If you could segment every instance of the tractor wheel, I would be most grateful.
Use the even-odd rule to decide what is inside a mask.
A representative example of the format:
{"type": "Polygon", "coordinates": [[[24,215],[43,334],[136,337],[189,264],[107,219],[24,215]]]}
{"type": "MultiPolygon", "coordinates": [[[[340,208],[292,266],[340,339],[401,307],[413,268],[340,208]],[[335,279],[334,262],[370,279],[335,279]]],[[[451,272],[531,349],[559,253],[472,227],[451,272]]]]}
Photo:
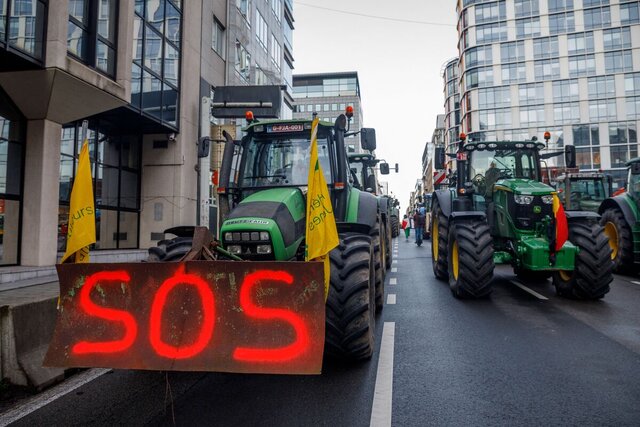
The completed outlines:
{"type": "Polygon", "coordinates": [[[565,297],[581,299],[600,299],[611,289],[609,285],[613,279],[613,264],[611,260],[611,249],[604,231],[603,227],[597,224],[590,224],[582,222],[569,223],[569,239],[579,250],[575,260],[575,267],[573,271],[562,271],[554,272],[553,279],[557,294],[565,297]]]}
{"type": "Polygon", "coordinates": [[[448,266],[449,272],[449,283],[453,295],[458,298],[480,298],[489,295],[492,289],[491,284],[494,270],[493,251],[493,242],[488,224],[484,221],[478,220],[469,220],[461,222],[456,222],[450,227],[448,239],[451,243],[448,248],[449,260],[448,266]]]}
{"type": "Polygon", "coordinates": [[[384,224],[384,235],[386,239],[386,270],[389,270],[391,268],[393,259],[392,242],[392,238],[391,234],[390,225],[387,221],[384,224]]]}
{"type": "Polygon", "coordinates": [[[443,213],[436,198],[433,205],[433,211],[431,225],[432,266],[435,277],[441,280],[449,280],[448,272],[447,257],[448,249],[447,245],[448,239],[448,219],[443,213]]]}
{"type": "Polygon", "coordinates": [[[614,266],[614,271],[619,271],[624,270],[624,266],[629,266],[633,264],[633,240],[631,230],[622,213],[620,210],[611,208],[604,211],[601,218],[600,223],[604,228],[604,232],[608,239],[611,250],[611,256],[614,266]]]}
{"type": "Polygon", "coordinates": [[[338,246],[330,252],[331,272],[330,288],[326,305],[326,322],[325,345],[326,353],[332,356],[353,360],[363,360],[371,358],[374,348],[375,308],[374,265],[373,250],[370,237],[359,233],[345,233],[340,235],[340,241],[338,246]]]}
{"type": "Polygon", "coordinates": [[[378,310],[382,310],[384,301],[384,284],[386,269],[385,253],[386,251],[384,238],[380,233],[380,221],[378,220],[369,235],[371,236],[374,254],[375,272],[375,295],[376,307],[378,310]]]}
{"type": "Polygon", "coordinates": [[[179,261],[191,248],[193,239],[190,237],[178,237],[171,239],[167,239],[159,241],[156,247],[152,247],[148,249],[149,255],[146,261],[153,262],[162,262],[179,261]]]}
{"type": "Polygon", "coordinates": [[[393,239],[399,235],[399,220],[397,216],[392,216],[391,219],[391,233],[393,239]]]}

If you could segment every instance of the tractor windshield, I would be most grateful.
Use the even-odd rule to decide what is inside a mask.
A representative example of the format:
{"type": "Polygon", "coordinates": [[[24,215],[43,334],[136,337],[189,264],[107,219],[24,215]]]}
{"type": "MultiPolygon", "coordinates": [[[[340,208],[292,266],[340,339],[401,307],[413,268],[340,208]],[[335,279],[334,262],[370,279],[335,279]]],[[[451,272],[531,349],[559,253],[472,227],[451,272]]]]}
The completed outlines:
{"type": "Polygon", "coordinates": [[[537,152],[533,149],[510,149],[484,150],[474,151],[471,157],[470,174],[471,179],[479,175],[487,178],[487,175],[495,180],[507,178],[515,178],[539,180],[537,161],[537,152]]]}
{"type": "MultiPolygon", "coordinates": [[[[271,139],[257,139],[253,138],[244,146],[242,174],[239,180],[239,185],[244,188],[284,186],[307,186],[310,157],[310,140],[293,138],[271,139]]],[[[328,184],[332,182],[328,150],[327,138],[318,138],[318,157],[326,180],[328,184]]]]}
{"type": "Polygon", "coordinates": [[[570,186],[570,193],[569,197],[572,202],[579,202],[589,200],[587,201],[602,202],[606,197],[605,190],[603,181],[600,179],[594,179],[582,178],[580,179],[572,179],[570,186]]]}

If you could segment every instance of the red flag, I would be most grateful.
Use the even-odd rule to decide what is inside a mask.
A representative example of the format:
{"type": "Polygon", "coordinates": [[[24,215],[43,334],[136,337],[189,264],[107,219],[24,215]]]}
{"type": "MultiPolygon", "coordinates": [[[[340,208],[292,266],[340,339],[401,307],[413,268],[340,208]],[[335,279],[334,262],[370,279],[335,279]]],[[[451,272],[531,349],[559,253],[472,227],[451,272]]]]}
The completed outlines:
{"type": "Polygon", "coordinates": [[[553,197],[553,210],[556,223],[556,241],[555,252],[559,251],[568,239],[568,225],[566,215],[563,207],[557,195],[554,192],[553,197]]]}

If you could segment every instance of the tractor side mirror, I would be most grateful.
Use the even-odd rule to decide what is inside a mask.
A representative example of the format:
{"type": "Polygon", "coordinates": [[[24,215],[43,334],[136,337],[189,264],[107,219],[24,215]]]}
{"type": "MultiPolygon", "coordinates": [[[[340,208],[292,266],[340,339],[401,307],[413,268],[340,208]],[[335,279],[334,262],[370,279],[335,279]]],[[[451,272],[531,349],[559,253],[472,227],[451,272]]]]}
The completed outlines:
{"type": "Polygon", "coordinates": [[[567,145],[566,147],[565,145],[565,164],[566,168],[575,168],[576,166],[576,153],[575,146],[571,145],[567,145]]]}
{"type": "Polygon", "coordinates": [[[210,156],[209,155],[211,140],[211,138],[207,136],[203,136],[205,137],[200,137],[198,140],[198,150],[197,148],[198,154],[198,158],[202,158],[210,156]]]}
{"type": "Polygon", "coordinates": [[[631,174],[635,175],[640,174],[640,162],[636,162],[631,164],[631,174]]]}
{"type": "Polygon", "coordinates": [[[388,175],[390,172],[389,164],[385,162],[383,162],[379,164],[380,169],[380,173],[384,175],[388,175]]]}
{"type": "Polygon", "coordinates": [[[361,128],[361,145],[362,149],[370,151],[374,151],[376,148],[376,133],[374,128],[361,128]]]}
{"type": "Polygon", "coordinates": [[[436,147],[435,149],[434,162],[435,162],[434,169],[440,170],[444,169],[445,161],[445,151],[444,147],[436,147]]]}
{"type": "Polygon", "coordinates": [[[399,173],[399,165],[397,162],[395,165],[395,172],[398,173],[399,173]]]}

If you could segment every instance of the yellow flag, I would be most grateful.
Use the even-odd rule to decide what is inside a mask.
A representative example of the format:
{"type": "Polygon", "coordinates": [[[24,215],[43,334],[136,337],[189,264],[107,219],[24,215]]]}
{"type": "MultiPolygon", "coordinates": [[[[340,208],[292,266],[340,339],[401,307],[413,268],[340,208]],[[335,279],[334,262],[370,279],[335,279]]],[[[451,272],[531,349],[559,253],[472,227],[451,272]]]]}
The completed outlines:
{"type": "Polygon", "coordinates": [[[318,158],[317,135],[319,119],[317,117],[313,120],[311,132],[310,162],[308,180],[308,188],[306,212],[306,245],[305,260],[318,260],[324,262],[325,278],[325,300],[328,294],[330,277],[329,270],[329,260],[328,253],[337,246],[339,242],[334,212],[328,189],[318,158]]]}
{"type": "Polygon", "coordinates": [[[85,140],[79,158],[78,166],[71,194],[67,238],[66,252],[60,262],[65,262],[69,257],[71,262],[82,263],[89,263],[89,245],[96,242],[95,219],[95,211],[92,185],[91,168],[88,150],[88,140],[85,140]]]}

